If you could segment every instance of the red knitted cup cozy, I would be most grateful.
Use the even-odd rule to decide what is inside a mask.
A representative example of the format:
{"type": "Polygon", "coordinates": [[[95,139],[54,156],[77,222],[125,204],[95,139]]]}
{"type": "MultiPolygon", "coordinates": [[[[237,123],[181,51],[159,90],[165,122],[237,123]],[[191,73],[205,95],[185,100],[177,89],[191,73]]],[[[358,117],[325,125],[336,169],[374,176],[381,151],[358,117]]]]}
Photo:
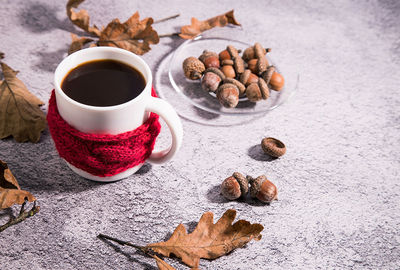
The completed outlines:
{"type": "MultiPolygon", "coordinates": [[[[146,122],[134,130],[116,135],[83,133],[70,125],[61,117],[58,111],[55,94],[53,89],[49,102],[47,118],[49,129],[59,155],[72,165],[93,175],[104,177],[115,175],[135,166],[143,163],[150,155],[154,147],[156,138],[160,132],[161,126],[158,121],[159,115],[152,113],[146,122]]],[[[152,95],[156,96],[154,89],[152,89],[152,95]]]]}

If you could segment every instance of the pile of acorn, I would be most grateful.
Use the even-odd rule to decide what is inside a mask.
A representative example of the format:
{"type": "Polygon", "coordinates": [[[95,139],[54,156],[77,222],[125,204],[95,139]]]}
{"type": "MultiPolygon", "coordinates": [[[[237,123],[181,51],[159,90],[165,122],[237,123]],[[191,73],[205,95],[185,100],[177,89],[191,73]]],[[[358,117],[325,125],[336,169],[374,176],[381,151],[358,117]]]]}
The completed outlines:
{"type": "Polygon", "coordinates": [[[225,107],[232,108],[236,107],[239,101],[239,97],[247,97],[248,101],[255,102],[268,99],[270,89],[277,91],[283,89],[284,83],[284,79],[282,75],[278,73],[273,65],[270,65],[265,55],[272,50],[263,48],[260,43],[255,43],[254,46],[245,49],[242,56],[238,55],[241,51],[237,50],[234,46],[230,45],[218,54],[211,51],[205,50],[199,58],[193,57],[189,57],[184,60],[183,65],[184,74],[188,79],[195,80],[201,79],[202,89],[208,92],[214,92],[220,103],[225,107]]]}
{"type": "MultiPolygon", "coordinates": [[[[277,188],[271,181],[270,182],[264,174],[256,178],[249,176],[245,176],[238,172],[234,172],[234,173],[223,181],[220,187],[221,189],[221,193],[226,199],[231,200],[235,200],[240,198],[244,198],[247,196],[248,192],[252,198],[256,198],[262,202],[266,203],[270,203],[274,200],[277,200],[277,196],[278,192],[277,188]]],[[[276,158],[280,157],[286,153],[286,147],[284,143],[279,140],[271,137],[267,137],[262,139],[261,143],[261,147],[264,152],[272,157],[276,158]]]]}
{"type": "Polygon", "coordinates": [[[249,176],[243,177],[245,176],[238,172],[234,172],[233,175],[227,178],[222,182],[221,187],[221,193],[226,199],[231,200],[235,200],[240,198],[244,198],[247,196],[248,192],[252,198],[255,198],[265,203],[270,203],[274,200],[278,200],[278,192],[276,187],[271,181],[270,182],[264,174],[256,178],[249,176]]]}

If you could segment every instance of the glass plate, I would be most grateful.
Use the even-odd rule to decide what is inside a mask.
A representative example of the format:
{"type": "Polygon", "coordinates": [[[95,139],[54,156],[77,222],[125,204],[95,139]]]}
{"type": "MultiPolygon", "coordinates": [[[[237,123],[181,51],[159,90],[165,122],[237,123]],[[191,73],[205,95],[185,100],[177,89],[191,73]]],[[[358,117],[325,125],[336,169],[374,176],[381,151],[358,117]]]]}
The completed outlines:
{"type": "Polygon", "coordinates": [[[208,93],[201,88],[200,80],[190,80],[185,77],[182,68],[182,64],[185,59],[190,56],[199,57],[205,49],[218,53],[223,50],[226,49],[227,45],[232,45],[238,49],[243,50],[253,45],[240,40],[253,40],[246,37],[244,31],[233,28],[217,28],[214,30],[208,31],[193,40],[188,40],[181,44],[172,54],[168,70],[169,79],[174,89],[183,99],[199,109],[203,110],[209,113],[224,115],[246,116],[264,113],[279,107],[291,97],[298,87],[298,74],[292,74],[286,71],[285,67],[278,64],[280,63],[273,58],[273,51],[267,55],[269,63],[275,66],[285,79],[285,87],[280,91],[276,91],[270,90],[270,97],[266,100],[262,100],[255,103],[247,100],[247,98],[240,98],[238,105],[234,108],[226,108],[222,106],[216,98],[214,93],[208,93]]]}

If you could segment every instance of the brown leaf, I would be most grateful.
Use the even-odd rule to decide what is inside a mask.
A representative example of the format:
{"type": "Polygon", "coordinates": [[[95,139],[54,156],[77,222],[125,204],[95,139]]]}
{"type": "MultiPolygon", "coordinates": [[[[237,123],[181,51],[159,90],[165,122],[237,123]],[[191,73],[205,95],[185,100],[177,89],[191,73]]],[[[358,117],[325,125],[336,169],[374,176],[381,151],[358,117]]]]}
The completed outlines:
{"type": "Polygon", "coordinates": [[[44,103],[31,93],[27,89],[23,82],[16,77],[17,71],[15,71],[3,62],[1,62],[0,65],[3,71],[4,79],[0,85],[0,140],[9,136],[13,136],[17,142],[26,142],[24,141],[39,142],[41,132],[46,128],[46,121],[44,113],[40,110],[39,106],[43,105],[44,103]]]}
{"type": "Polygon", "coordinates": [[[23,204],[26,199],[30,202],[32,202],[36,200],[36,199],[30,192],[22,190],[16,189],[6,189],[0,188],[0,209],[5,209],[10,207],[15,204],[23,204]]]}
{"type": "Polygon", "coordinates": [[[81,3],[85,1],[86,0],[69,0],[66,6],[67,14],[72,23],[79,27],[87,32],[96,36],[100,36],[100,31],[97,27],[96,25],[90,26],[90,17],[87,11],[83,9],[78,12],[74,12],[73,8],[77,8],[81,3]]]}
{"type": "Polygon", "coordinates": [[[261,236],[260,232],[263,230],[263,226],[259,224],[251,224],[247,221],[243,220],[238,221],[232,225],[236,215],[236,211],[232,209],[226,211],[216,224],[213,224],[213,213],[209,212],[204,213],[195,229],[192,233],[188,234],[183,224],[178,225],[171,237],[168,241],[147,245],[146,247],[151,249],[155,252],[169,257],[171,253],[182,259],[182,261],[189,266],[195,268],[199,267],[200,258],[210,259],[214,259],[224,255],[235,249],[243,246],[253,239],[260,240],[261,236]]]}
{"type": "Polygon", "coordinates": [[[11,172],[6,163],[0,160],[0,209],[4,209],[10,207],[15,204],[23,204],[25,200],[32,202],[36,200],[36,199],[31,193],[27,191],[21,190],[19,185],[16,179],[11,172]]]}
{"type": "Polygon", "coordinates": [[[157,32],[152,28],[153,18],[146,18],[141,21],[139,19],[139,13],[135,12],[126,22],[122,23],[117,19],[115,19],[107,25],[107,26],[101,33],[98,43],[99,46],[107,46],[118,47],[132,52],[136,54],[141,55],[147,52],[151,49],[149,45],[152,44],[156,44],[159,42],[159,38],[157,32]]]}
{"type": "Polygon", "coordinates": [[[191,25],[188,25],[181,27],[181,33],[178,35],[182,38],[187,39],[192,39],[201,33],[212,28],[217,27],[223,27],[229,24],[236,25],[240,26],[241,24],[237,22],[234,16],[234,10],[232,10],[224,14],[211,18],[207,20],[201,21],[193,17],[191,20],[191,25]]]}
{"type": "Polygon", "coordinates": [[[72,33],[71,34],[72,42],[69,48],[68,54],[72,54],[72,53],[80,50],[88,43],[92,42],[93,40],[92,38],[84,37],[80,37],[72,33]]]}
{"type": "Polygon", "coordinates": [[[0,160],[0,186],[1,188],[10,189],[20,189],[20,187],[16,179],[11,172],[6,163],[0,160]]]}
{"type": "Polygon", "coordinates": [[[4,58],[4,53],[2,52],[0,52],[0,60],[4,58]]]}
{"type": "Polygon", "coordinates": [[[156,259],[156,262],[159,270],[176,270],[176,269],[157,256],[156,255],[152,255],[153,258],[156,259]]]}

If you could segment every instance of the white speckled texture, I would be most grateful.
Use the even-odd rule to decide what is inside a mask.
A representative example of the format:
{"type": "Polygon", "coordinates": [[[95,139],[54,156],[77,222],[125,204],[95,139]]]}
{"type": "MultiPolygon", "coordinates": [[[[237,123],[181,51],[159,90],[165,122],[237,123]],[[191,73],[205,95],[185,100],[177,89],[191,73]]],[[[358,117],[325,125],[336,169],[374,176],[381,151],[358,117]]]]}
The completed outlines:
{"type": "MultiPolygon", "coordinates": [[[[249,123],[231,127],[206,126],[182,119],[185,132],[182,149],[173,161],[160,166],[147,164],[135,175],[122,181],[109,184],[97,184],[77,176],[59,159],[47,129],[38,144],[18,144],[12,139],[0,140],[0,159],[7,161],[22,187],[36,195],[42,208],[39,214],[0,233],[0,269],[157,269],[154,261],[127,247],[119,247],[96,239],[97,233],[106,233],[139,244],[144,244],[166,239],[181,221],[192,229],[204,211],[213,211],[217,219],[228,208],[237,208],[239,218],[263,224],[265,228],[262,240],[214,261],[201,260],[201,269],[400,269],[400,100],[399,96],[400,62],[400,2],[395,0],[347,1],[143,1],[88,0],[81,7],[88,9],[95,23],[102,26],[115,17],[125,20],[137,10],[143,15],[157,19],[181,12],[180,18],[155,25],[159,33],[168,33],[189,22],[191,16],[203,19],[234,8],[238,21],[243,24],[243,29],[273,49],[274,60],[293,64],[299,71],[301,82],[299,91],[287,104],[249,123]],[[219,184],[234,171],[255,175],[265,174],[279,188],[279,200],[267,207],[253,201],[227,202],[219,195],[219,184]],[[287,144],[287,154],[278,160],[270,160],[260,153],[259,143],[264,136],[277,137],[287,144]]],[[[52,72],[66,53],[70,39],[69,32],[82,33],[68,22],[65,12],[65,1],[2,0],[0,6],[0,50],[6,54],[5,62],[20,72],[19,76],[33,93],[47,102],[52,88],[52,72]]],[[[163,38],[144,58],[156,74],[159,63],[183,41],[177,38],[163,38]]],[[[168,144],[168,131],[164,130],[157,147],[168,144]]],[[[165,74],[160,82],[167,88],[172,88],[165,74]]],[[[174,260],[166,260],[179,269],[186,269],[174,260]]],[[[6,211],[0,211],[0,221],[6,222],[6,211]]]]}

